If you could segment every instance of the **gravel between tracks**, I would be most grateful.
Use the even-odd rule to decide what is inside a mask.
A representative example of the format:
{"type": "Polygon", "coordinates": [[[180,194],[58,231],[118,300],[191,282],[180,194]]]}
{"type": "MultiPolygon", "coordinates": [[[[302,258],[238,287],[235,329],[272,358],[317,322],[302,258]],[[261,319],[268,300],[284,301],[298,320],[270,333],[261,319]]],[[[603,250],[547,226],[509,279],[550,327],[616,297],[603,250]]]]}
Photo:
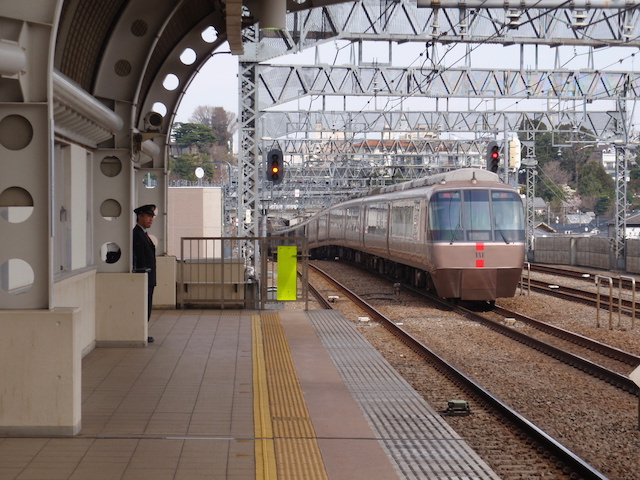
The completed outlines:
{"type": "MultiPolygon", "coordinates": [[[[403,322],[405,328],[442,356],[588,462],[611,480],[640,480],[640,440],[638,399],[605,383],[448,311],[426,307],[408,294],[401,293],[397,299],[390,284],[345,264],[334,262],[317,262],[319,266],[374,305],[392,319],[403,322]]],[[[504,307],[554,324],[636,354],[640,353],[640,324],[631,330],[629,317],[623,317],[624,331],[596,327],[596,313],[594,308],[539,294],[533,294],[500,300],[496,303],[504,307]]],[[[445,409],[447,400],[461,395],[432,381],[434,376],[425,372],[424,363],[409,351],[390,341],[388,331],[374,323],[358,322],[359,312],[342,311],[344,315],[356,324],[362,333],[425,398],[437,410],[445,409]]],[[[505,444],[510,442],[508,434],[483,425],[483,419],[472,415],[468,417],[445,417],[464,439],[505,479],[546,478],[563,478],[557,471],[537,470],[535,455],[525,460],[520,468],[501,467],[500,455],[511,455],[505,444]]],[[[608,327],[608,313],[604,324],[608,327]]]]}

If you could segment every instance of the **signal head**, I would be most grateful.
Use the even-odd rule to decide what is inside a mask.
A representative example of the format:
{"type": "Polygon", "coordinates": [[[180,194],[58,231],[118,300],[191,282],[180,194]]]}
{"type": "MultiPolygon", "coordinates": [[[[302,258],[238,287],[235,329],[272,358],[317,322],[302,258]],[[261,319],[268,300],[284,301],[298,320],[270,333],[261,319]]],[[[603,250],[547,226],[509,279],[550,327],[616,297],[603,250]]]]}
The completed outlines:
{"type": "Polygon", "coordinates": [[[272,149],[267,155],[267,169],[266,174],[267,180],[277,183],[281,182],[283,178],[283,155],[281,150],[276,149],[272,149]]]}
{"type": "Polygon", "coordinates": [[[497,142],[491,141],[487,146],[487,153],[486,158],[487,164],[486,166],[487,170],[497,173],[500,165],[500,148],[497,142]]]}

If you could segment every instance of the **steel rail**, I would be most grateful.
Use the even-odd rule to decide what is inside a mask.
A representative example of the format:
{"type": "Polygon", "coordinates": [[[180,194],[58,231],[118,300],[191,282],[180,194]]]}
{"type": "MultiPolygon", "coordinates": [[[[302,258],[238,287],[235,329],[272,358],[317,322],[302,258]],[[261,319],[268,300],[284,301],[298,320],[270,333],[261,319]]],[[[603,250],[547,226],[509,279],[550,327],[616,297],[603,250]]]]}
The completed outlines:
{"type": "MultiPolygon", "coordinates": [[[[582,302],[594,306],[597,304],[597,293],[590,292],[566,286],[556,285],[557,288],[552,288],[549,283],[538,280],[531,279],[531,289],[561,298],[582,302]]],[[[607,306],[609,302],[613,304],[613,311],[618,311],[620,303],[624,309],[631,311],[633,308],[633,302],[625,299],[620,299],[614,296],[612,299],[610,295],[601,295],[601,301],[604,309],[608,310],[607,306]]]]}
{"type": "MultiPolygon", "coordinates": [[[[531,263],[530,266],[532,272],[542,273],[546,274],[559,276],[581,280],[592,283],[597,274],[593,272],[574,270],[566,268],[556,267],[548,265],[531,263]]],[[[617,287],[620,288],[621,284],[625,289],[631,289],[632,282],[620,276],[615,276],[609,275],[617,283],[617,287]]],[[[636,291],[640,290],[640,284],[636,286],[636,291]]]]}
{"type": "Polygon", "coordinates": [[[313,296],[321,307],[326,310],[333,309],[333,305],[329,301],[316,287],[309,282],[308,287],[309,287],[309,291],[313,296]]]}
{"type": "Polygon", "coordinates": [[[536,272],[572,278],[579,279],[586,281],[592,282],[595,275],[594,273],[590,272],[568,269],[542,264],[531,263],[530,266],[532,272],[536,272]]]}
{"type": "Polygon", "coordinates": [[[539,330],[562,339],[591,350],[631,366],[635,366],[640,365],[640,356],[631,353],[567,330],[517,312],[512,311],[500,306],[495,305],[493,309],[494,312],[503,316],[514,318],[539,330]]]}
{"type": "Polygon", "coordinates": [[[634,395],[640,395],[640,388],[629,377],[609,369],[585,358],[549,344],[501,323],[490,319],[471,310],[458,305],[454,305],[450,303],[409,286],[405,286],[405,288],[432,301],[443,303],[459,313],[492,329],[519,342],[602,380],[615,387],[634,395]]]}
{"type": "Polygon", "coordinates": [[[485,317],[463,307],[457,306],[454,309],[464,314],[469,318],[479,322],[500,333],[541,352],[602,380],[633,395],[638,395],[640,389],[629,377],[609,369],[578,355],[572,353],[513,329],[508,326],[485,317]]]}
{"type": "MultiPolygon", "coordinates": [[[[606,480],[607,478],[578,456],[552,437],[504,403],[454,366],[439,356],[423,343],[380,312],[353,292],[330,276],[315,265],[309,265],[312,269],[332,283],[346,296],[380,323],[410,348],[449,378],[455,383],[470,391],[485,404],[490,406],[517,428],[522,431],[553,455],[558,465],[569,469],[579,475],[584,480],[606,480]]],[[[451,308],[450,304],[444,304],[451,308]]]]}

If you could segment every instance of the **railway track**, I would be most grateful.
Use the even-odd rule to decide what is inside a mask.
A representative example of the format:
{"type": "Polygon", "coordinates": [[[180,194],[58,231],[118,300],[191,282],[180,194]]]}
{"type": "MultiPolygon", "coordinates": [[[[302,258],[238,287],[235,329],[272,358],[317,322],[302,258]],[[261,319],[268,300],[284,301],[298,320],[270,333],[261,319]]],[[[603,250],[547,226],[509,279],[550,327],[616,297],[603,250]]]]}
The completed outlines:
{"type": "MultiPolygon", "coordinates": [[[[512,327],[462,307],[455,308],[475,321],[479,321],[488,327],[560,361],[602,380],[635,396],[640,393],[639,387],[626,375],[613,370],[577,354],[571,352],[565,348],[560,348],[536,337],[519,331],[512,327]]],[[[607,357],[613,358],[626,365],[635,366],[640,364],[640,357],[630,353],[619,350],[602,343],[552,326],[539,321],[514,312],[497,307],[493,311],[508,318],[513,318],[545,330],[549,333],[568,342],[591,350],[607,357]]]]}
{"type": "MultiPolygon", "coordinates": [[[[446,307],[457,311],[469,319],[480,323],[502,334],[549,356],[602,380],[635,396],[640,396],[640,388],[626,375],[582,356],[520,331],[504,324],[502,320],[508,318],[521,322],[554,337],[609,358],[628,366],[635,366],[640,365],[640,356],[616,348],[589,338],[499,306],[492,307],[492,311],[501,317],[498,321],[463,306],[451,304],[443,299],[407,285],[403,285],[404,288],[419,296],[446,307]]],[[[550,293],[561,298],[583,301],[591,301],[594,306],[598,305],[596,294],[568,287],[562,287],[563,292],[559,294],[557,289],[545,282],[531,281],[545,293],[550,293]]],[[[630,301],[621,305],[630,307],[630,301]]]]}
{"type": "MultiPolygon", "coordinates": [[[[368,315],[383,326],[420,356],[454,382],[473,394],[482,404],[486,405],[528,437],[532,439],[536,449],[547,452],[551,462],[572,478],[591,479],[605,479],[605,476],[549,435],[504,403],[451,364],[439,356],[418,339],[381,313],[371,305],[346,287],[330,277],[315,266],[311,266],[313,271],[324,277],[368,315]]],[[[326,307],[333,308],[332,303],[310,286],[310,292],[326,307]]]]}
{"type": "Polygon", "coordinates": [[[550,324],[514,311],[495,305],[492,310],[505,318],[511,318],[531,326],[534,328],[546,333],[565,340],[582,347],[618,361],[626,365],[633,366],[640,365],[640,356],[617,348],[584,336],[550,324]]]}
{"type": "Polygon", "coordinates": [[[542,264],[535,264],[531,263],[530,266],[530,270],[533,272],[550,274],[556,276],[562,276],[570,278],[578,279],[592,282],[595,275],[591,272],[576,270],[565,268],[561,268],[553,266],[542,264]]]}
{"type": "MultiPolygon", "coordinates": [[[[530,278],[525,280],[525,284],[533,291],[572,301],[583,303],[610,312],[608,321],[610,330],[614,327],[612,314],[615,312],[631,316],[631,328],[635,327],[635,319],[640,317],[640,313],[635,296],[635,292],[631,293],[631,300],[622,297],[623,289],[630,290],[633,284],[631,281],[619,278],[600,276],[600,283],[596,292],[581,289],[530,278]],[[612,278],[611,285],[607,288],[606,278],[612,278]],[[612,295],[615,287],[618,292],[618,296],[612,295]]],[[[591,274],[548,267],[541,268],[537,265],[531,267],[532,271],[553,275],[559,275],[588,281],[593,285],[596,276],[591,274]]],[[[620,316],[618,320],[618,327],[622,326],[620,316]]]]}
{"type": "MultiPolygon", "coordinates": [[[[415,294],[419,295],[452,308],[472,320],[480,323],[506,336],[602,380],[633,395],[640,395],[640,388],[627,376],[605,367],[583,357],[522,332],[489,317],[459,305],[454,305],[421,291],[405,286],[415,294]]],[[[640,357],[634,354],[626,352],[577,334],[561,329],[540,321],[500,307],[494,307],[492,311],[508,318],[514,318],[573,344],[581,346],[631,366],[640,365],[640,357]]]]}
{"type": "Polygon", "coordinates": [[[630,289],[635,285],[636,292],[640,289],[640,285],[630,279],[636,277],[633,276],[607,274],[608,272],[604,272],[596,273],[592,271],[577,270],[568,268],[563,268],[556,266],[541,264],[530,264],[530,268],[531,272],[535,272],[581,280],[592,283],[596,276],[608,277],[612,279],[615,288],[621,288],[630,289]]]}
{"type": "MultiPolygon", "coordinates": [[[[598,293],[567,286],[563,286],[558,284],[550,284],[544,281],[532,279],[530,280],[532,290],[544,293],[566,299],[583,302],[595,307],[598,302],[598,293]]],[[[613,311],[618,311],[620,301],[624,311],[630,313],[634,307],[634,302],[605,293],[601,293],[599,301],[602,309],[613,304],[613,311]]]]}

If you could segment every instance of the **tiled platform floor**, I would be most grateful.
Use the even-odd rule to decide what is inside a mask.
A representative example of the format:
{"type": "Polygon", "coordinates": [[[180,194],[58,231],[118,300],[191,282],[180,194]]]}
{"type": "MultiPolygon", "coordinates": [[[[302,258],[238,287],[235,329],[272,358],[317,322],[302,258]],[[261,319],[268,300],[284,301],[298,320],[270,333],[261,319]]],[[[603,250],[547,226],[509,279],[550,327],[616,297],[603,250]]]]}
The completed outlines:
{"type": "Polygon", "coordinates": [[[240,312],[201,316],[199,311],[170,311],[152,315],[150,328],[156,342],[145,348],[98,348],[83,359],[82,387],[83,395],[81,433],[73,438],[0,438],[0,480],[47,480],[62,479],[85,480],[244,479],[255,478],[252,405],[251,317],[240,312]]]}
{"type": "Polygon", "coordinates": [[[145,348],[101,348],[93,350],[82,362],[82,429],[76,437],[42,438],[0,438],[0,480],[120,480],[281,479],[310,480],[308,475],[296,475],[295,471],[314,472],[314,477],[335,480],[449,479],[453,478],[498,479],[478,458],[361,336],[337,312],[288,310],[266,312],[193,310],[154,311],[149,329],[156,341],[145,348]],[[300,413],[277,413],[278,397],[285,403],[296,394],[303,397],[300,413]],[[268,397],[263,397],[264,383],[254,375],[263,370],[267,379],[271,372],[291,385],[284,396],[277,381],[267,380],[268,397]],[[316,462],[313,455],[290,453],[312,439],[317,443],[322,461],[316,462]],[[252,333],[257,324],[265,338],[262,353],[253,352],[252,333]],[[286,349],[294,368],[283,375],[279,364],[286,349]],[[304,419],[311,421],[313,433],[302,434],[295,426],[304,419]],[[255,433],[264,425],[265,420],[274,426],[272,435],[255,433]],[[273,462],[264,462],[272,448],[264,445],[275,444],[273,462]],[[277,476],[262,466],[278,463],[277,476]],[[267,405],[254,402],[254,398],[269,398],[267,405]],[[322,469],[299,469],[313,463],[322,469]],[[279,429],[282,424],[294,425],[292,430],[279,429]]]}
{"type": "MultiPolygon", "coordinates": [[[[82,428],[79,436],[60,438],[0,438],[0,480],[149,480],[256,479],[252,358],[252,315],[259,312],[240,311],[172,310],[154,312],[149,328],[156,341],[145,348],[97,348],[84,358],[82,366],[82,428]]],[[[293,312],[288,315],[290,325],[297,325],[292,341],[301,353],[297,355],[304,384],[310,389],[310,405],[330,479],[384,479],[398,477],[309,323],[297,321],[297,317],[306,318],[304,312],[293,312]]]]}

